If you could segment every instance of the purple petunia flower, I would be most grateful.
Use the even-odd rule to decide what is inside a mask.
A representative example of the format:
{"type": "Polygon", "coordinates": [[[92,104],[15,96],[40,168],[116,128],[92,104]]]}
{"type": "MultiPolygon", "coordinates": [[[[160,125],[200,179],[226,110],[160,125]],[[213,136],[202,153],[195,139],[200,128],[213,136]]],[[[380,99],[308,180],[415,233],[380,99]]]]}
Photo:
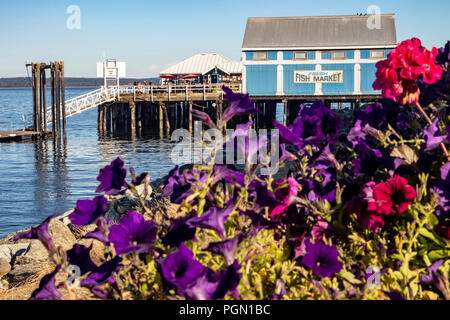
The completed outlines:
{"type": "Polygon", "coordinates": [[[421,275],[420,278],[421,282],[425,284],[430,283],[438,283],[440,279],[439,278],[437,275],[438,270],[441,265],[443,264],[444,260],[441,259],[433,263],[428,269],[429,274],[427,275],[421,275]]]}
{"type": "Polygon", "coordinates": [[[278,279],[277,278],[276,283],[275,293],[272,295],[271,300],[282,300],[285,295],[287,294],[284,283],[282,279],[278,279]]]}
{"type": "Polygon", "coordinates": [[[72,249],[71,249],[66,252],[68,262],[72,265],[80,267],[81,276],[88,272],[95,270],[98,266],[90,259],[90,252],[92,248],[93,244],[89,247],[83,246],[85,245],[75,244],[72,249]]]}
{"type": "Polygon", "coordinates": [[[48,230],[49,222],[60,215],[58,214],[54,214],[46,219],[40,225],[36,227],[32,227],[30,230],[19,233],[14,236],[13,241],[15,242],[21,239],[39,239],[46,249],[50,252],[56,252],[56,248],[52,238],[48,230]]]}
{"type": "Polygon", "coordinates": [[[263,215],[252,210],[247,210],[249,211],[243,212],[241,210],[241,214],[244,214],[251,219],[251,222],[249,232],[248,232],[250,237],[253,237],[257,235],[261,230],[268,229],[272,229],[276,228],[279,223],[277,221],[269,220],[265,219],[263,215]]]}
{"type": "Polygon", "coordinates": [[[58,265],[53,272],[44,276],[41,280],[39,286],[32,294],[29,300],[64,300],[64,296],[58,291],[55,285],[55,276],[59,271],[61,269],[61,265],[58,265]]]}
{"type": "Polygon", "coordinates": [[[227,293],[231,292],[236,299],[239,295],[237,288],[238,285],[242,276],[239,272],[241,266],[236,259],[227,269],[214,272],[210,269],[208,269],[199,277],[188,286],[183,294],[189,299],[200,300],[215,300],[224,298],[227,293]]]}
{"type": "Polygon", "coordinates": [[[187,223],[190,227],[196,227],[215,230],[222,239],[226,239],[226,233],[224,224],[228,217],[232,212],[234,210],[234,206],[232,204],[224,208],[220,208],[212,207],[206,211],[199,217],[190,219],[187,223]]]}
{"type": "Polygon", "coordinates": [[[447,138],[447,136],[442,134],[438,126],[439,122],[439,118],[436,118],[430,126],[424,129],[424,140],[425,138],[424,151],[427,152],[433,150],[439,147],[441,143],[443,143],[447,138]]]}
{"type": "Polygon", "coordinates": [[[200,119],[207,125],[211,128],[216,128],[216,126],[208,114],[204,112],[200,111],[196,109],[192,109],[191,112],[192,115],[200,119]]]}
{"type": "Polygon", "coordinates": [[[76,204],[75,210],[68,216],[72,224],[76,226],[83,226],[96,223],[98,219],[106,213],[108,209],[108,201],[106,197],[102,196],[98,196],[91,200],[88,199],[84,200],[78,200],[76,204]]]}
{"type": "Polygon", "coordinates": [[[234,252],[237,246],[246,238],[244,234],[242,234],[242,233],[237,235],[230,239],[223,241],[210,243],[206,249],[206,251],[213,252],[211,253],[221,254],[224,258],[228,266],[229,265],[233,264],[233,263],[235,259],[234,256],[234,252]]]}
{"type": "Polygon", "coordinates": [[[170,202],[177,204],[181,204],[185,198],[193,193],[191,186],[200,183],[206,183],[207,175],[199,172],[195,170],[186,171],[180,174],[178,165],[175,168],[170,171],[168,177],[168,181],[162,192],[162,197],[166,197],[170,196],[170,202]]]}
{"type": "Polygon", "coordinates": [[[97,221],[96,223],[97,227],[94,231],[89,232],[82,237],[82,239],[95,239],[105,244],[109,243],[108,242],[109,228],[113,225],[113,221],[112,220],[108,218],[100,217],[97,221]]]}
{"type": "Polygon", "coordinates": [[[325,140],[333,140],[337,138],[339,130],[342,128],[342,119],[338,116],[333,114],[329,107],[324,105],[323,101],[317,101],[312,104],[313,105],[301,104],[299,114],[292,125],[286,127],[274,120],[274,126],[280,130],[281,143],[288,143],[294,146],[300,151],[305,145],[312,144],[312,145],[321,143],[325,140]]]}
{"type": "Polygon", "coordinates": [[[110,165],[106,166],[102,169],[100,169],[99,175],[97,179],[100,183],[96,190],[97,193],[104,191],[107,195],[113,194],[117,194],[126,184],[125,178],[126,176],[126,170],[124,167],[124,163],[119,157],[112,161],[110,165]]]}
{"type": "Polygon", "coordinates": [[[337,249],[334,245],[330,246],[320,243],[311,243],[310,241],[306,241],[306,255],[303,257],[302,262],[303,264],[313,270],[315,274],[324,277],[330,277],[334,274],[338,272],[342,269],[343,265],[338,259],[339,254],[337,249]]]}
{"type": "Polygon", "coordinates": [[[234,93],[229,87],[223,86],[222,88],[225,93],[223,98],[228,101],[228,108],[224,111],[223,116],[223,121],[227,122],[229,120],[236,115],[248,115],[256,113],[261,113],[261,111],[255,108],[254,104],[249,97],[249,95],[247,94],[234,93]]]}
{"type": "Polygon", "coordinates": [[[114,272],[116,272],[124,266],[119,263],[123,260],[119,256],[115,256],[115,257],[107,261],[93,270],[87,277],[81,280],[81,286],[97,286],[105,284],[114,284],[115,282],[114,272]]]}
{"type": "Polygon", "coordinates": [[[171,218],[171,226],[169,230],[166,234],[162,239],[163,245],[168,245],[172,247],[179,247],[182,242],[190,240],[195,237],[196,228],[189,226],[186,222],[191,219],[197,216],[197,212],[193,209],[190,213],[183,217],[175,218],[171,218]]]}
{"type": "Polygon", "coordinates": [[[165,281],[175,286],[176,286],[178,294],[182,294],[189,284],[191,283],[201,276],[206,270],[202,264],[193,258],[193,253],[183,242],[179,248],[167,256],[160,264],[160,272],[165,281]]]}
{"type": "Polygon", "coordinates": [[[157,232],[157,227],[155,222],[151,221],[146,221],[141,213],[130,211],[128,214],[120,219],[119,225],[114,225],[110,228],[108,240],[113,243],[117,255],[126,254],[131,252],[144,253],[150,253],[153,247],[157,232]]]}

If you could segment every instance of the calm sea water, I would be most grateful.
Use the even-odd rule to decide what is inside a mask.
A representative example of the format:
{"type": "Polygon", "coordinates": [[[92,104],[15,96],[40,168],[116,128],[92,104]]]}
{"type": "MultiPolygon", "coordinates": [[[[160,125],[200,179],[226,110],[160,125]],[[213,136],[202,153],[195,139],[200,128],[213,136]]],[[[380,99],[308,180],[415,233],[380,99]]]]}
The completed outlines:
{"type": "MultiPolygon", "coordinates": [[[[123,159],[127,167],[132,166],[139,172],[150,172],[152,180],[165,176],[174,165],[170,158],[171,144],[154,138],[142,138],[131,141],[126,137],[99,137],[97,129],[97,109],[94,108],[67,119],[67,145],[54,149],[52,140],[33,143],[0,143],[0,239],[12,232],[38,224],[49,215],[57,212],[62,213],[73,208],[77,200],[94,197],[97,184],[96,178],[100,169],[119,156],[123,159]]],[[[0,90],[0,130],[9,130],[11,126],[17,129],[25,127],[22,116],[32,113],[32,100],[31,89],[0,90]]],[[[88,92],[93,89],[66,89],[66,99],[88,92]]]]}

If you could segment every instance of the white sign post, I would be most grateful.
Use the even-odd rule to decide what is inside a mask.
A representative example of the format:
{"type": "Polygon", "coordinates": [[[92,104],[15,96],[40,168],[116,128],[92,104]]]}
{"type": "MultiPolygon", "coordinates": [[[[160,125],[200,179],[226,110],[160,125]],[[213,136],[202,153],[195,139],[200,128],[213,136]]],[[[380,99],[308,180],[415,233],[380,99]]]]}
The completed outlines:
{"type": "Polygon", "coordinates": [[[104,84],[105,90],[108,86],[108,79],[114,79],[118,89],[118,98],[120,98],[119,85],[120,87],[120,77],[126,77],[126,62],[120,62],[110,59],[105,60],[105,61],[97,63],[97,77],[104,77],[104,84]]]}

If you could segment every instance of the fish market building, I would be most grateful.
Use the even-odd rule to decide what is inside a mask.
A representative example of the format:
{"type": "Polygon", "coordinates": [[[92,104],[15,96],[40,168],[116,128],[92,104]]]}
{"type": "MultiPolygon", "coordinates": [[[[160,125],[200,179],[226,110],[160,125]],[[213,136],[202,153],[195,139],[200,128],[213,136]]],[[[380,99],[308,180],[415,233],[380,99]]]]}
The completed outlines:
{"type": "Polygon", "coordinates": [[[373,89],[372,85],[375,80],[376,63],[386,58],[388,53],[397,45],[395,19],[392,13],[379,16],[379,25],[374,28],[368,20],[375,17],[365,15],[310,17],[256,18],[248,18],[242,46],[242,58],[243,68],[242,81],[243,91],[248,93],[254,99],[287,101],[296,100],[302,101],[320,99],[330,102],[366,102],[380,97],[380,92],[373,89]]]}

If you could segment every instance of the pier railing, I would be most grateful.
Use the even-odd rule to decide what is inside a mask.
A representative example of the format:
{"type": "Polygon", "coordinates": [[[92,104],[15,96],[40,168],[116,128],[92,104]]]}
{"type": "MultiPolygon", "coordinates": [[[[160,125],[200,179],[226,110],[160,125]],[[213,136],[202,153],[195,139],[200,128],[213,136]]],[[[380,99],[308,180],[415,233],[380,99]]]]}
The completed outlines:
{"type": "MultiPolygon", "coordinates": [[[[135,102],[138,99],[150,101],[161,101],[200,100],[213,100],[223,98],[224,93],[222,89],[222,84],[206,84],[184,85],[164,85],[120,86],[102,87],[98,89],[70,99],[65,101],[66,110],[66,118],[102,104],[120,100],[122,96],[131,96],[135,102]]],[[[241,92],[241,84],[226,84],[235,92],[241,92]]],[[[52,124],[52,112],[50,107],[46,115],[47,125],[52,124]]]]}
{"type": "MultiPolygon", "coordinates": [[[[133,85],[127,86],[120,86],[120,94],[133,95],[134,100],[141,95],[146,99],[153,101],[163,98],[166,100],[178,100],[182,99],[187,101],[193,98],[200,99],[203,97],[204,101],[213,96],[223,98],[224,93],[222,89],[222,84],[205,84],[183,85],[172,85],[143,85],[137,86],[133,85]]],[[[241,92],[241,84],[226,84],[235,92],[241,92]]]]}

